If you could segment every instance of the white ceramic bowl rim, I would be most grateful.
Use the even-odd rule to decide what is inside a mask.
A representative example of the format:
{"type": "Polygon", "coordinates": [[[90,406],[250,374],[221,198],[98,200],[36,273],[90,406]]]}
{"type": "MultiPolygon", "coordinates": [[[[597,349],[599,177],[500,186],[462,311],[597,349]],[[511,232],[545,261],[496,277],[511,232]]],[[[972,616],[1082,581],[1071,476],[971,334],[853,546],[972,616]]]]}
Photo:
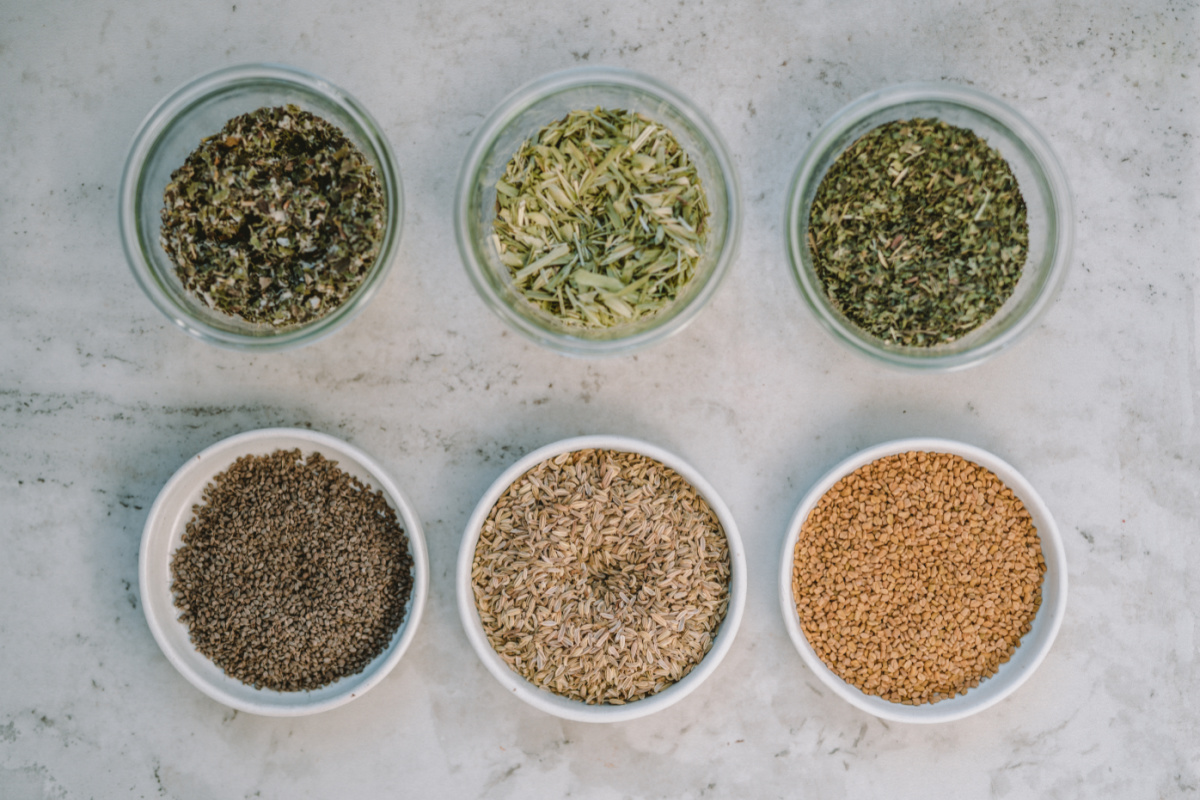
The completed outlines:
{"type": "Polygon", "coordinates": [[[598,65],[568,68],[542,76],[518,88],[500,102],[479,128],[466,155],[459,178],[458,197],[455,207],[455,226],[461,258],[468,267],[469,277],[490,308],[516,330],[530,340],[568,355],[605,356],[625,354],[657,342],[680,331],[691,322],[713,297],[729,271],[738,248],[741,225],[741,197],[735,164],[719,131],[695,104],[676,90],[652,77],[629,69],[598,65]],[[666,102],[698,132],[711,149],[726,196],[728,229],[711,278],[683,309],[664,323],[632,335],[609,339],[594,339],[546,331],[510,308],[486,279],[475,273],[485,268],[475,264],[476,257],[471,240],[468,205],[473,193],[475,175],[497,136],[514,119],[542,98],[589,85],[621,86],[643,93],[656,95],[666,102]]]}
{"type": "Polygon", "coordinates": [[[266,716],[297,716],[323,712],[352,701],[378,684],[399,662],[415,636],[424,609],[429,581],[428,558],[423,530],[413,506],[383,468],[363,451],[335,437],[305,429],[269,428],[240,433],[213,444],[186,461],[165,484],[151,507],[143,531],[139,556],[139,588],[145,616],[153,636],[170,663],[196,688],[221,704],[246,712],[266,716]],[[339,468],[384,493],[405,529],[413,562],[413,584],[407,612],[388,647],[360,672],[313,691],[287,692],[255,688],[230,677],[192,646],[186,626],[179,621],[170,587],[170,561],[202,490],[216,474],[228,468],[239,457],[249,454],[268,454],[278,449],[299,449],[304,453],[319,452],[329,460],[337,460],[339,468]]]}
{"type": "Polygon", "coordinates": [[[805,495],[789,523],[783,546],[779,579],[779,599],[786,629],[802,659],[823,684],[852,705],[882,719],[910,723],[936,723],[957,720],[985,710],[1012,694],[1030,677],[1048,654],[1065,615],[1068,579],[1064,547],[1055,519],[1035,489],[1016,469],[992,453],[969,444],[941,438],[908,438],[881,443],[857,452],[827,472],[805,495]],[[886,456],[910,452],[952,453],[990,470],[1022,501],[1037,527],[1047,568],[1043,581],[1043,600],[1032,626],[1009,661],[999,667],[997,673],[964,694],[932,704],[908,706],[865,693],[843,680],[825,665],[808,642],[800,625],[791,588],[795,546],[801,529],[813,507],[838,480],[862,466],[886,456]]]}
{"type": "Polygon", "coordinates": [[[486,668],[504,688],[535,708],[564,719],[583,722],[618,722],[643,717],[674,705],[693,691],[715,671],[731,647],[742,618],[746,596],[746,558],[741,539],[731,512],[712,487],[691,465],[666,450],[634,438],[610,435],[590,435],[565,439],[546,445],[527,454],[504,471],[481,498],[467,524],[459,553],[456,579],[460,617],[465,633],[486,668]],[[482,524],[502,493],[525,472],[545,460],[561,454],[587,449],[599,449],[638,453],[654,459],[673,469],[699,492],[717,516],[728,540],[731,564],[730,596],[728,610],[710,651],[682,680],[654,695],[623,705],[591,705],[555,694],[532,684],[513,671],[494,650],[488,641],[479,618],[471,582],[471,569],[482,524]]]}
{"type": "Polygon", "coordinates": [[[1074,215],[1072,193],[1063,166],[1049,142],[1020,112],[998,99],[977,89],[945,83],[906,82],[867,93],[841,109],[823,125],[804,152],[789,189],[785,218],[785,243],[793,274],[804,299],[822,327],[855,352],[903,370],[928,371],[952,371],[974,366],[1009,347],[1032,327],[1052,303],[1063,282],[1070,263],[1074,237],[1074,215]],[[970,110],[991,119],[1020,140],[1050,192],[1055,228],[1050,246],[1053,255],[1050,271],[1029,309],[1017,321],[990,340],[968,350],[937,355],[921,355],[918,349],[895,350],[865,344],[856,333],[814,298],[823,294],[824,289],[810,280],[798,266],[807,247],[800,232],[807,229],[800,189],[814,182],[819,156],[831,147],[836,140],[862,120],[888,108],[922,103],[942,103],[970,110]]]}

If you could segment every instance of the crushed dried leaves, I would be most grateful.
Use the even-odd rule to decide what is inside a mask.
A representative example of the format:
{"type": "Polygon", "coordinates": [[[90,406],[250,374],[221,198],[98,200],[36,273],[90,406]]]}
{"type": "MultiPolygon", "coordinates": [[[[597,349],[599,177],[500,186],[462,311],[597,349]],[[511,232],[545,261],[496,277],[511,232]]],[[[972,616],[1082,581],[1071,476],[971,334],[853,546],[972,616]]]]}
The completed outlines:
{"type": "Polygon", "coordinates": [[[364,281],[376,258],[384,235],[386,201],[380,180],[367,158],[336,126],[293,105],[262,109],[230,119],[218,134],[207,137],[173,174],[164,194],[160,240],[186,290],[214,309],[250,322],[279,328],[297,326],[325,316],[346,301],[364,281]]]}
{"type": "Polygon", "coordinates": [[[571,112],[562,119],[545,126],[514,155],[497,185],[496,217],[493,224],[493,243],[515,286],[528,301],[571,327],[608,328],[659,313],[673,302],[693,276],[705,246],[708,205],[695,165],[670,131],[643,114],[599,108],[571,112]]]}
{"type": "Polygon", "coordinates": [[[927,347],[957,340],[992,318],[1014,291],[1026,261],[1028,246],[1026,207],[1013,172],[1004,158],[973,131],[930,118],[890,122],[867,132],[838,157],[821,181],[811,206],[808,241],[815,269],[832,305],[867,333],[890,344],[927,347]]]}

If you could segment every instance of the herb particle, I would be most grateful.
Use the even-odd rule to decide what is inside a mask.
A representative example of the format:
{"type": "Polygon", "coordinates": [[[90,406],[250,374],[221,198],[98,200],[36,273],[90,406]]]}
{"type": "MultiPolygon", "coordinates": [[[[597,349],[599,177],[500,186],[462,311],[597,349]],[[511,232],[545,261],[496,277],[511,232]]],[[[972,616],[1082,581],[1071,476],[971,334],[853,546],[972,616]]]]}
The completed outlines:
{"type": "Polygon", "coordinates": [[[927,347],[955,341],[992,318],[1015,289],[1028,254],[1026,207],[1011,169],[1003,157],[972,131],[929,118],[893,121],[869,131],[838,157],[824,177],[813,200],[809,222],[809,246],[817,274],[833,306],[865,332],[890,344],[927,347]]]}
{"type": "Polygon", "coordinates": [[[160,240],[186,290],[212,309],[255,323],[280,328],[300,325],[325,316],[346,301],[364,281],[378,254],[385,228],[385,199],[381,182],[365,156],[336,126],[293,105],[262,109],[230,119],[218,134],[207,137],[173,174],[165,190],[160,240]]]}
{"type": "Polygon", "coordinates": [[[671,304],[694,275],[704,249],[708,214],[707,200],[694,164],[670,131],[643,114],[599,108],[574,112],[544,127],[513,156],[498,184],[493,242],[517,289],[530,303],[568,325],[596,330],[624,324],[659,313],[671,304]]]}

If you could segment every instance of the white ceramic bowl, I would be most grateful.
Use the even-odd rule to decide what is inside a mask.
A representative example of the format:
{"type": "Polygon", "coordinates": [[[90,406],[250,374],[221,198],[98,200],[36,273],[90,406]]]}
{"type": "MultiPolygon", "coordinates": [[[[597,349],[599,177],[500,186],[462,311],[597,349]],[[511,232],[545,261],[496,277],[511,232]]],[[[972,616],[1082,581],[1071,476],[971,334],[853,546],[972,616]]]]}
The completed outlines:
{"type": "Polygon", "coordinates": [[[1047,654],[1056,636],[1065,613],[1067,594],[1067,571],[1064,549],[1058,528],[1047,506],[1028,481],[1013,467],[992,453],[964,443],[936,438],[912,438],[883,443],[863,450],[838,464],[811,488],[798,507],[789,525],[783,548],[779,578],[780,601],[785,625],[794,644],[806,664],[824,684],[853,705],[878,717],[899,722],[922,723],[949,722],[980,712],[1007,697],[1029,678],[1047,654]],[[1029,632],[1025,634],[1009,661],[1000,665],[996,673],[965,693],[936,703],[909,706],[864,693],[838,676],[819,658],[802,631],[792,592],[794,549],[804,522],[821,497],[843,477],[881,457],[914,451],[954,454],[990,470],[1021,500],[1030,514],[1039,534],[1046,567],[1042,588],[1042,602],[1029,632]]]}
{"type": "Polygon", "coordinates": [[[746,598],[746,557],[737,527],[730,511],[709,483],[689,464],[673,454],[641,440],[612,435],[591,435],[562,440],[532,451],[504,471],[481,498],[467,524],[459,553],[456,581],[460,617],[468,639],[486,668],[509,692],[537,709],[565,719],[586,722],[618,722],[642,717],[676,704],[693,691],[714,672],[732,645],[741,621],[746,598]],[[471,570],[482,525],[503,492],[523,474],[541,462],[560,454],[586,449],[601,449],[637,453],[654,459],[671,468],[695,488],[717,516],[727,538],[731,564],[730,596],[727,612],[709,652],[684,678],[660,692],[624,705],[589,704],[562,696],[536,686],[512,670],[489,644],[478,613],[471,581],[471,570]]]}
{"type": "Polygon", "coordinates": [[[156,641],[172,665],[199,690],[220,703],[250,713],[269,716],[297,716],[329,710],[357,698],[379,683],[397,664],[414,637],[424,607],[429,580],[428,558],[421,524],[413,507],[380,465],[362,451],[334,437],[308,430],[279,428],[250,431],[221,440],[187,461],[165,484],[151,508],[143,532],[139,562],[140,593],[147,621],[156,641]],[[413,561],[413,586],[405,616],[387,648],[360,672],[313,691],[285,692],[255,688],[231,677],[195,648],[172,600],[170,561],[207,483],[243,455],[269,455],[278,449],[298,449],[305,455],[317,452],[372,489],[381,489],[406,532],[413,561]]]}

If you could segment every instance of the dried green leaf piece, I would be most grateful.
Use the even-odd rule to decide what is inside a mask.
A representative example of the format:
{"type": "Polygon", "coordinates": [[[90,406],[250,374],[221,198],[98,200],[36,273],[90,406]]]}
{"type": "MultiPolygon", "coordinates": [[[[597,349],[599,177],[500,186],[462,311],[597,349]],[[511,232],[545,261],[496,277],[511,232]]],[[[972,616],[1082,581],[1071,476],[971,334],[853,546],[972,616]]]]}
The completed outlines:
{"type": "Polygon", "coordinates": [[[840,155],[823,178],[812,203],[809,224],[809,246],[817,273],[833,306],[869,334],[892,344],[925,347],[955,341],[989,320],[1012,295],[1028,255],[1027,211],[1016,179],[1004,158],[972,131],[930,118],[894,121],[871,130],[840,155]]]}
{"type": "Polygon", "coordinates": [[[694,275],[705,246],[709,212],[706,196],[694,164],[670,131],[644,115],[628,111],[599,108],[575,112],[541,129],[533,140],[525,141],[508,164],[502,180],[498,181],[493,242],[517,289],[528,301],[567,324],[588,328],[604,328],[657,314],[670,305],[694,275]]]}
{"type": "Polygon", "coordinates": [[[206,138],[171,177],[164,194],[160,240],[186,290],[212,308],[247,321],[282,328],[305,324],[329,313],[346,301],[363,282],[378,255],[384,233],[386,201],[381,181],[365,156],[336,126],[293,105],[262,109],[230,119],[218,134],[206,138]]]}

